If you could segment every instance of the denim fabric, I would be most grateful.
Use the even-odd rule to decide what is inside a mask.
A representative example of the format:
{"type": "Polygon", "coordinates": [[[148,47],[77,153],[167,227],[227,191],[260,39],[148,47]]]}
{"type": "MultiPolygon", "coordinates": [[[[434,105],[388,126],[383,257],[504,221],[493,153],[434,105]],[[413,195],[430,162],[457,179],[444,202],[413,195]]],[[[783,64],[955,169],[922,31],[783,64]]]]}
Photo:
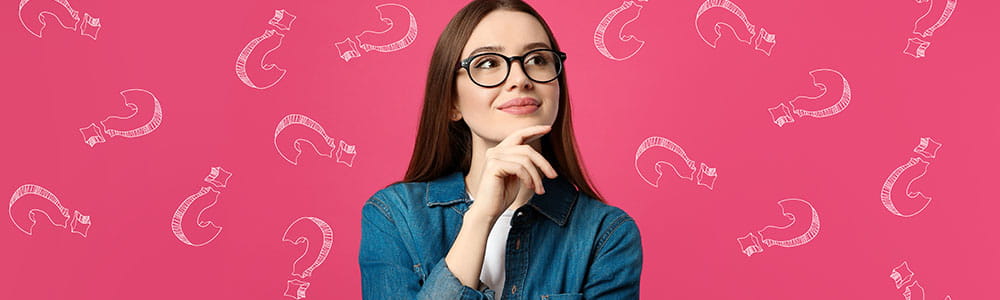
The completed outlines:
{"type": "Polygon", "coordinates": [[[641,238],[635,221],[621,209],[602,203],[578,191],[567,181],[559,177],[555,179],[542,179],[546,194],[536,195],[514,213],[507,242],[506,259],[506,282],[501,292],[483,288],[479,290],[463,286],[448,268],[444,260],[461,227],[464,215],[472,201],[467,196],[463,172],[456,172],[430,182],[393,184],[375,193],[364,205],[362,211],[362,233],[359,256],[364,299],[494,299],[496,293],[502,292],[504,300],[537,299],[541,300],[578,299],[637,299],[642,262],[641,238]]]}

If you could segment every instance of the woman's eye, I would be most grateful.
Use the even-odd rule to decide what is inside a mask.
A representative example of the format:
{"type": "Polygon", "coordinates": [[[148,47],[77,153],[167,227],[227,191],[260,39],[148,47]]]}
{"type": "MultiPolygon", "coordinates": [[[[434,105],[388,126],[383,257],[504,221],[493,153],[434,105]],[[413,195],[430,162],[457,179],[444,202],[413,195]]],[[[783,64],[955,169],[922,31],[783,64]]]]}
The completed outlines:
{"type": "Polygon", "coordinates": [[[495,67],[497,64],[493,58],[485,58],[475,63],[474,63],[475,68],[486,69],[495,67]]]}
{"type": "Polygon", "coordinates": [[[529,58],[528,61],[529,64],[542,65],[544,65],[548,63],[548,61],[544,56],[540,55],[536,55],[529,58]]]}

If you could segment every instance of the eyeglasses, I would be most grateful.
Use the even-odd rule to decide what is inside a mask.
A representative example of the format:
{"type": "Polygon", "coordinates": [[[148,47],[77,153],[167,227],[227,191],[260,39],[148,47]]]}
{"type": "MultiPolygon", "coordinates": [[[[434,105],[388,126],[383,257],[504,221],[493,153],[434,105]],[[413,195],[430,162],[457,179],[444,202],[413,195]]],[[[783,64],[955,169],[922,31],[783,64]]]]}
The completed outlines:
{"type": "Polygon", "coordinates": [[[479,86],[489,88],[501,85],[509,75],[512,62],[516,60],[521,62],[522,69],[527,77],[531,80],[540,83],[546,83],[555,80],[561,74],[566,57],[565,53],[549,49],[537,49],[528,52],[521,56],[508,57],[498,53],[482,53],[474,55],[461,61],[461,68],[466,70],[471,80],[479,86]]]}

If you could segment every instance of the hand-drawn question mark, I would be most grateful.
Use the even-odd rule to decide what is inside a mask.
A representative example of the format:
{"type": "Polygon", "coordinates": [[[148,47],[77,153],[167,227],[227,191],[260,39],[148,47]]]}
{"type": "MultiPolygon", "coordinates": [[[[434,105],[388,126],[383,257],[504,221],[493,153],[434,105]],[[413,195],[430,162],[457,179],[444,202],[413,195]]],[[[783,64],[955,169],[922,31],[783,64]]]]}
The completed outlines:
{"type": "MultiPolygon", "coordinates": [[[[891,272],[889,277],[893,280],[897,289],[900,289],[904,284],[909,283],[915,274],[910,269],[907,262],[903,261],[900,265],[894,268],[891,272]]],[[[902,294],[906,300],[925,300],[925,292],[923,287],[914,279],[910,284],[906,286],[904,291],[902,294]]],[[[950,295],[947,295],[945,300],[951,300],[950,295]]]]}
{"type": "Polygon", "coordinates": [[[416,38],[418,33],[418,29],[415,17],[409,9],[404,5],[393,3],[386,3],[375,7],[379,14],[379,19],[389,27],[382,31],[375,31],[365,30],[360,34],[355,36],[357,43],[348,36],[343,41],[334,43],[339,52],[339,56],[347,62],[362,55],[358,50],[358,46],[366,52],[374,51],[386,53],[400,50],[410,45],[416,38]],[[401,24],[409,24],[405,30],[396,27],[397,22],[401,24]],[[409,22],[401,22],[405,20],[409,22]]]}
{"type": "MultiPolygon", "coordinates": [[[[639,18],[643,6],[639,5],[635,1],[625,0],[620,6],[608,12],[597,26],[594,35],[594,44],[598,51],[606,57],[613,60],[622,61],[631,58],[641,49],[645,42],[637,38],[633,35],[624,35],[624,27],[631,23],[639,18]],[[606,40],[606,32],[610,27],[614,37],[606,40]],[[612,54],[609,45],[614,51],[620,55],[612,54]],[[613,43],[608,44],[609,41],[613,43]]],[[[643,2],[648,2],[648,0],[637,0],[643,2]]]]}
{"type": "Polygon", "coordinates": [[[75,209],[71,217],[68,208],[64,207],[56,196],[51,192],[43,187],[33,184],[24,184],[14,191],[10,201],[8,212],[12,221],[17,228],[28,235],[32,235],[34,226],[37,225],[37,214],[42,212],[53,225],[65,228],[69,225],[70,231],[86,237],[91,224],[91,220],[90,216],[84,215],[75,209]],[[19,201],[32,203],[34,204],[29,204],[30,209],[25,213],[14,213],[14,204],[19,201]],[[38,198],[32,197],[25,200],[20,200],[24,197],[29,195],[38,196],[45,200],[40,203],[34,203],[39,201],[29,201],[38,198]]]}
{"type": "MultiPolygon", "coordinates": [[[[282,41],[285,35],[273,29],[267,29],[259,36],[251,40],[242,50],[237,58],[235,70],[238,78],[247,86],[257,89],[266,89],[275,85],[282,79],[286,72],[286,70],[279,67],[275,64],[265,64],[264,59],[272,52],[281,47],[282,41]],[[253,72],[248,72],[247,65],[250,61],[253,72]],[[267,51],[256,51],[259,46],[267,51]],[[266,43],[269,47],[261,46],[261,43],[266,43]],[[250,79],[252,73],[255,79],[250,79]]],[[[275,14],[267,23],[283,31],[288,31],[296,16],[283,9],[279,10],[275,10],[275,14]]]]}
{"type": "Polygon", "coordinates": [[[324,262],[332,249],[334,236],[332,228],[324,221],[315,217],[301,217],[288,226],[282,237],[282,241],[291,243],[297,245],[304,243],[306,244],[306,250],[301,256],[297,258],[293,264],[292,275],[299,277],[287,281],[286,289],[283,295],[297,299],[301,299],[307,297],[305,295],[310,283],[299,279],[304,279],[312,275],[313,271],[324,262]],[[321,245],[317,247],[312,244],[310,237],[314,238],[321,237],[321,245]],[[303,260],[307,257],[316,257],[310,260],[303,260]],[[319,231],[317,234],[317,227],[319,231]]]}
{"type": "Polygon", "coordinates": [[[948,21],[953,13],[957,5],[957,0],[946,0],[945,6],[938,5],[943,0],[916,0],[917,4],[930,2],[927,12],[915,21],[912,33],[918,35],[918,37],[914,37],[907,40],[907,44],[902,53],[913,56],[915,58],[920,58],[925,57],[926,49],[930,46],[931,42],[925,40],[948,21]],[[928,16],[939,16],[935,19],[932,17],[928,18],[928,16]],[[941,13],[933,13],[941,9],[941,13]]]}
{"type": "Polygon", "coordinates": [[[778,205],[781,209],[781,214],[792,222],[784,226],[766,226],[761,230],[757,231],[758,235],[754,235],[752,232],[743,237],[737,238],[740,247],[740,251],[748,256],[765,251],[763,247],[779,246],[788,248],[802,245],[808,243],[816,237],[820,229],[820,220],[817,211],[809,202],[801,199],[791,198],[778,201],[778,205]]]}
{"type": "Polygon", "coordinates": [[[918,145],[912,150],[921,156],[911,157],[908,161],[894,170],[885,181],[881,190],[880,197],[883,204],[892,214],[903,217],[912,217],[922,212],[929,204],[931,198],[926,196],[921,192],[910,192],[912,184],[926,173],[929,166],[930,162],[922,158],[931,159],[935,158],[942,144],[935,141],[929,137],[920,138],[918,145]],[[914,211],[911,213],[902,213],[897,206],[897,201],[902,199],[911,200],[915,205],[906,205],[913,207],[920,207],[917,209],[907,209],[914,211]],[[897,188],[896,182],[907,182],[905,188],[897,188]]]}
{"type": "Polygon", "coordinates": [[[820,95],[813,97],[803,96],[799,96],[789,102],[791,109],[783,103],[768,109],[773,122],[780,127],[784,125],[795,121],[791,114],[794,113],[800,117],[826,118],[840,113],[849,105],[852,95],[849,84],[844,75],[838,71],[830,69],[816,69],[808,72],[813,79],[813,85],[819,88],[821,92],[820,95]]]}
{"type": "Polygon", "coordinates": [[[118,116],[109,116],[100,122],[100,127],[93,123],[86,127],[79,129],[86,143],[92,147],[97,144],[106,142],[106,138],[101,133],[107,134],[107,138],[118,136],[129,138],[134,138],[146,135],[157,129],[162,121],[163,113],[159,100],[150,92],[143,89],[126,89],[120,93],[125,102],[125,106],[133,112],[129,115],[124,117],[118,116]]]}
{"type": "Polygon", "coordinates": [[[221,193],[218,189],[225,188],[232,174],[221,167],[212,167],[208,175],[203,180],[213,186],[202,186],[199,191],[186,198],[180,205],[175,212],[171,220],[171,229],[174,235],[183,243],[196,247],[203,246],[213,241],[220,234],[223,227],[217,226],[211,221],[203,221],[201,217],[205,210],[209,209],[218,203],[218,198],[221,193]],[[204,241],[202,242],[193,242],[191,232],[185,233],[184,227],[191,228],[193,224],[198,228],[203,229],[194,232],[198,238],[193,238],[197,241],[204,241]],[[197,215],[190,218],[185,217],[188,211],[197,212],[197,215]],[[207,229],[210,225],[213,229],[207,229]]]}
{"type": "Polygon", "coordinates": [[[276,127],[274,135],[274,144],[279,154],[287,161],[294,165],[298,164],[299,157],[302,153],[301,142],[310,143],[319,155],[332,158],[335,154],[337,162],[353,167],[354,159],[356,155],[356,149],[355,145],[350,145],[342,140],[339,141],[339,147],[336,146],[334,138],[330,137],[319,123],[304,115],[298,114],[290,114],[283,117],[276,127]],[[292,132],[281,135],[287,129],[292,132]],[[288,148],[289,144],[293,146],[294,151],[288,148]],[[279,142],[279,136],[282,136],[282,142],[279,142]]]}
{"type": "MultiPolygon", "coordinates": [[[[634,162],[636,170],[642,179],[652,186],[657,187],[664,171],[664,165],[671,167],[677,175],[681,178],[693,181],[697,171],[697,184],[704,186],[711,190],[714,188],[714,184],[717,177],[716,169],[708,167],[703,161],[700,165],[700,171],[695,167],[696,162],[690,159],[681,147],[667,138],[657,136],[653,136],[645,139],[637,149],[634,162]],[[668,160],[659,160],[651,164],[645,158],[641,164],[640,159],[647,152],[655,148],[660,148],[665,149],[673,153],[665,155],[668,160]]],[[[662,157],[659,154],[654,157],[662,157]]]]}
{"type": "MultiPolygon", "coordinates": [[[[24,28],[37,37],[41,38],[43,30],[47,24],[44,15],[49,15],[55,18],[59,25],[68,30],[76,31],[80,22],[79,11],[72,8],[67,0],[21,0],[19,4],[19,9],[18,16],[20,21],[24,28]]],[[[80,34],[96,40],[98,32],[101,27],[100,19],[92,17],[89,13],[84,13],[83,25],[80,29],[80,34]]]]}
{"type": "Polygon", "coordinates": [[[755,49],[765,53],[770,57],[772,49],[775,44],[775,35],[767,32],[763,27],[760,28],[759,33],[755,32],[755,25],[751,24],[742,9],[734,3],[728,0],[706,0],[699,8],[696,14],[695,23],[696,30],[701,38],[712,47],[716,48],[718,40],[722,35],[722,26],[726,26],[732,30],[738,40],[748,45],[755,36],[754,45],[755,49]],[[707,29],[708,24],[714,26],[715,37],[710,40],[701,32],[707,29]],[[709,17],[702,18],[702,15],[714,8],[721,8],[730,14],[709,14],[709,17]],[[742,22],[745,28],[736,29],[732,24],[738,24],[742,22]],[[725,21],[726,17],[731,20],[725,21]]]}

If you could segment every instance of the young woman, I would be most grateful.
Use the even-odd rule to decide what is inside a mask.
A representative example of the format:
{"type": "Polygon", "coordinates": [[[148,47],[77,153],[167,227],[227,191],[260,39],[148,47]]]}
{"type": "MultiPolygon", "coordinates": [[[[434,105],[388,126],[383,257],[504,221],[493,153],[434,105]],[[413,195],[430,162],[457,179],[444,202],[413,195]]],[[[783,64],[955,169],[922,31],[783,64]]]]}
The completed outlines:
{"type": "Polygon", "coordinates": [[[640,234],[634,220],[622,210],[606,204],[592,188],[577,157],[564,67],[566,55],[561,52],[547,24],[533,8],[518,0],[475,0],[458,12],[447,25],[433,50],[414,152],[404,180],[376,192],[363,206],[361,245],[359,255],[364,299],[638,299],[642,254],[640,234]]]}

